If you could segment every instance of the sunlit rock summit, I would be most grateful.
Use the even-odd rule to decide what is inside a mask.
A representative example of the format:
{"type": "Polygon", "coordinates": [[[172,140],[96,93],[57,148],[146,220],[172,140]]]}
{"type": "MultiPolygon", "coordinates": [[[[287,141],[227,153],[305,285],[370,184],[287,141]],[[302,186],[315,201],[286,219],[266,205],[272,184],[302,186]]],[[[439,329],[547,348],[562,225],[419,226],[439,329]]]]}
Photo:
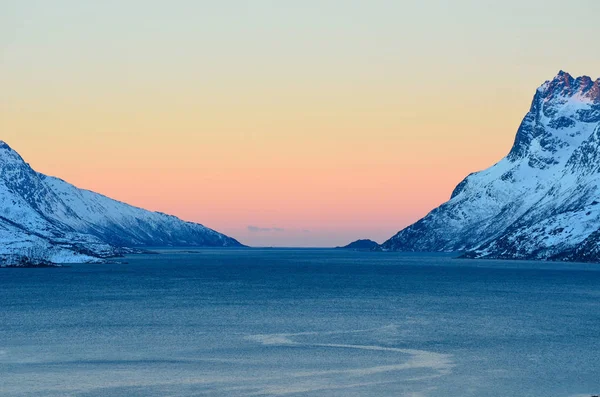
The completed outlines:
{"type": "Polygon", "coordinates": [[[544,83],[537,89],[530,109],[520,125],[512,148],[506,157],[488,169],[468,175],[453,191],[449,200],[412,225],[402,230],[382,245],[384,250],[413,251],[466,251],[465,256],[483,258],[539,259],[579,261],[600,261],[600,79],[594,80],[586,76],[576,78],[561,70],[553,79],[544,83]]]}
{"type": "Polygon", "coordinates": [[[21,157],[4,142],[0,140],[0,258],[5,260],[9,256],[35,255],[56,263],[90,262],[117,255],[135,247],[162,246],[204,246],[229,247],[242,246],[238,241],[199,224],[183,221],[173,216],[137,208],[90,191],[80,189],[60,179],[41,174],[33,170],[21,157]]]}

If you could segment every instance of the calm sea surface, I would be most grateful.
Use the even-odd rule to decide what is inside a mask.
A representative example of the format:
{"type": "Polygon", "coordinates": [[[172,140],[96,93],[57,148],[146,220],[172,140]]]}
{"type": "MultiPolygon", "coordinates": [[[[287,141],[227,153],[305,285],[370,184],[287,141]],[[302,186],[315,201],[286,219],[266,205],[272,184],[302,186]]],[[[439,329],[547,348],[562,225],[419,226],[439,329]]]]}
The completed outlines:
{"type": "Polygon", "coordinates": [[[448,397],[589,396],[600,391],[600,265],[458,260],[442,255],[353,252],[333,250],[238,249],[234,250],[163,251],[160,255],[130,256],[126,264],[80,265],[57,269],[0,269],[0,396],[141,396],[441,396],[448,397]]]}

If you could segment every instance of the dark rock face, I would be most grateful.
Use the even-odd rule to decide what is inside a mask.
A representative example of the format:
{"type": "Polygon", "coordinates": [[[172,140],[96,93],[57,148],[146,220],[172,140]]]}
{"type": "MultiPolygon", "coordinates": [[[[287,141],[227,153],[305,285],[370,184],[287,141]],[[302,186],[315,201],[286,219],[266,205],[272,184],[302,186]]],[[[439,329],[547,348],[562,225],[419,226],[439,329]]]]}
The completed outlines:
{"type": "Polygon", "coordinates": [[[379,247],[379,244],[374,241],[367,239],[359,239],[345,246],[341,247],[337,247],[335,248],[342,249],[364,250],[373,250],[379,247]]]}
{"type": "Polygon", "coordinates": [[[572,261],[600,261],[600,255],[600,154],[600,79],[594,81],[586,76],[575,78],[562,71],[553,79],[546,82],[536,91],[529,111],[520,125],[512,148],[506,157],[488,169],[468,175],[453,191],[450,200],[432,211],[422,219],[402,230],[380,246],[385,250],[416,251],[464,251],[466,257],[521,259],[546,259],[572,261]]]}
{"type": "Polygon", "coordinates": [[[148,211],[122,203],[96,193],[80,189],[61,180],[35,172],[20,156],[5,143],[0,140],[0,243],[0,255],[9,255],[33,248],[44,251],[47,261],[72,262],[94,258],[115,256],[127,251],[126,247],[167,246],[237,247],[242,246],[238,241],[199,224],[183,221],[173,216],[148,211]]]}

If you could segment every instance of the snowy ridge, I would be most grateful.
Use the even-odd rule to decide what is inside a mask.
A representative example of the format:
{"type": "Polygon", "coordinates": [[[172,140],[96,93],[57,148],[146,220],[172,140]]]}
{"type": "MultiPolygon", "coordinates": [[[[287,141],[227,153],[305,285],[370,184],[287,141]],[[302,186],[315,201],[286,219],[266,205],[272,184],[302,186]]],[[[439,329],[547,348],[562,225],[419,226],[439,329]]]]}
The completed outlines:
{"type": "Polygon", "coordinates": [[[131,206],[90,191],[80,189],[62,180],[35,172],[21,157],[4,142],[0,140],[0,260],[12,255],[22,255],[31,250],[42,253],[45,259],[57,263],[92,262],[126,252],[128,247],[161,246],[216,246],[229,247],[242,246],[239,242],[202,225],[183,221],[176,217],[131,206]]]}
{"type": "Polygon", "coordinates": [[[186,222],[174,216],[156,212],[151,212],[137,207],[131,206],[87,190],[80,189],[58,178],[43,176],[44,181],[50,188],[74,213],[77,217],[68,217],[62,220],[66,224],[78,230],[95,235],[112,244],[131,247],[148,246],[242,246],[235,240],[197,223],[186,222]]]}
{"type": "Polygon", "coordinates": [[[468,251],[467,256],[493,258],[581,260],[600,260],[598,245],[600,232],[600,192],[598,188],[600,180],[600,79],[594,81],[586,76],[575,78],[562,70],[554,79],[545,82],[536,92],[530,110],[519,127],[513,147],[506,157],[488,169],[469,175],[456,187],[449,200],[414,224],[402,230],[382,245],[382,249],[408,251],[468,251]]]}

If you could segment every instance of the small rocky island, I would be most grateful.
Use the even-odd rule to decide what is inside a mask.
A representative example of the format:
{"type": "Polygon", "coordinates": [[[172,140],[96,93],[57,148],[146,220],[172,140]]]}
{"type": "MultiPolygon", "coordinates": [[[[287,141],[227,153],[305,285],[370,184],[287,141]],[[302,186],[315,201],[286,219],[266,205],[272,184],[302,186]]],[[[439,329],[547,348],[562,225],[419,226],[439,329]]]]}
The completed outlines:
{"type": "Polygon", "coordinates": [[[341,247],[336,247],[336,249],[348,249],[365,251],[369,251],[379,247],[378,243],[372,240],[368,239],[359,239],[345,246],[341,247]]]}

